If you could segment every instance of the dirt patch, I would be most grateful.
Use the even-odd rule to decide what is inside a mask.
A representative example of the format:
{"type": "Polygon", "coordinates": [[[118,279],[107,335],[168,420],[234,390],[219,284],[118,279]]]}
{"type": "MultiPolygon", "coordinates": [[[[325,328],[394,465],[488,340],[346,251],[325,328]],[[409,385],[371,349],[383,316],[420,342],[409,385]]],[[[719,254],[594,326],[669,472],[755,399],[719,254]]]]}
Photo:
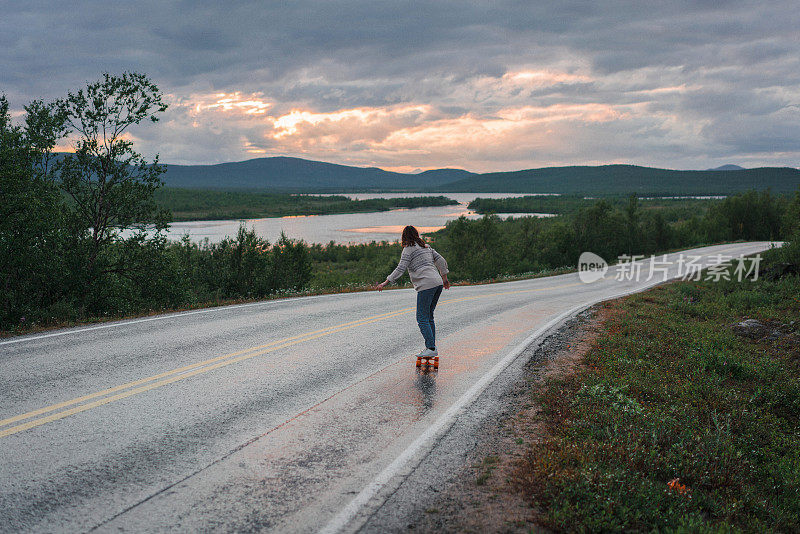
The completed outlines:
{"type": "Polygon", "coordinates": [[[521,461],[530,449],[530,444],[543,438],[545,431],[538,416],[540,407],[532,402],[533,395],[548,379],[573,374],[599,333],[599,328],[610,312],[606,305],[599,305],[579,315],[545,340],[525,368],[523,377],[502,400],[506,404],[498,417],[483,424],[477,445],[468,456],[468,461],[445,486],[431,499],[423,515],[407,527],[412,532],[547,532],[537,524],[538,511],[534,503],[527,502],[518,488],[517,471],[521,461]]]}

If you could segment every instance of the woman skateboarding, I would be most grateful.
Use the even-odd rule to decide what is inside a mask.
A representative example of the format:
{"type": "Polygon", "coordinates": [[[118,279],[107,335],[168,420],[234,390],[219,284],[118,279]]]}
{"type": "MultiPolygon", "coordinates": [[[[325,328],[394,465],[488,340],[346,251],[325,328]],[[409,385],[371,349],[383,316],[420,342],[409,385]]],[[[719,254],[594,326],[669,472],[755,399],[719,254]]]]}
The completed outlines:
{"type": "Polygon", "coordinates": [[[443,289],[449,289],[450,285],[447,277],[448,269],[445,259],[421,239],[417,230],[414,226],[406,226],[402,233],[401,242],[403,249],[399,263],[392,273],[388,275],[385,281],[375,286],[378,291],[382,290],[386,285],[399,279],[407,269],[412,283],[417,293],[417,301],[416,316],[419,327],[425,342],[425,348],[415,357],[427,359],[438,356],[435,339],[434,310],[443,289]]]}

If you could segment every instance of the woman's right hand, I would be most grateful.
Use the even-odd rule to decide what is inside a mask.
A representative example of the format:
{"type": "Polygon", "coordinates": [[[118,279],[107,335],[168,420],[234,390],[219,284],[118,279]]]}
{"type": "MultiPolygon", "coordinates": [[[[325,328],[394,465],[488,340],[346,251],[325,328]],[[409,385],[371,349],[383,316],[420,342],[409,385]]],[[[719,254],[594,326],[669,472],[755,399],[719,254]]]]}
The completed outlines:
{"type": "Polygon", "coordinates": [[[444,289],[448,289],[450,288],[450,284],[448,279],[446,275],[444,275],[443,278],[443,283],[444,289]]]}
{"type": "Polygon", "coordinates": [[[388,281],[384,281],[384,282],[377,284],[373,287],[379,291],[382,291],[386,285],[387,285],[388,281]]]}

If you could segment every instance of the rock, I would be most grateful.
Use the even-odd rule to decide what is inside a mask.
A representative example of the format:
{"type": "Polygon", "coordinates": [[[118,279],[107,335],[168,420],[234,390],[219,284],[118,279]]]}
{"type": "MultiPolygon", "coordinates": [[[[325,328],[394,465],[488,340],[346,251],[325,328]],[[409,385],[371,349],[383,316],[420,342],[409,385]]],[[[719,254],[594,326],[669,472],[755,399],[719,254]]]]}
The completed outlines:
{"type": "Polygon", "coordinates": [[[733,328],[734,332],[738,335],[752,339],[759,339],[764,337],[770,333],[771,329],[765,324],[760,321],[753,319],[746,319],[734,325],[733,328]]]}
{"type": "Polygon", "coordinates": [[[787,335],[787,334],[780,329],[774,329],[769,335],[767,339],[772,340],[776,340],[781,338],[787,335]]]}
{"type": "Polygon", "coordinates": [[[792,333],[795,322],[784,324],[774,321],[763,322],[753,319],[746,319],[732,326],[733,331],[738,335],[756,340],[761,340],[765,338],[770,341],[774,341],[783,338],[792,333]]]}

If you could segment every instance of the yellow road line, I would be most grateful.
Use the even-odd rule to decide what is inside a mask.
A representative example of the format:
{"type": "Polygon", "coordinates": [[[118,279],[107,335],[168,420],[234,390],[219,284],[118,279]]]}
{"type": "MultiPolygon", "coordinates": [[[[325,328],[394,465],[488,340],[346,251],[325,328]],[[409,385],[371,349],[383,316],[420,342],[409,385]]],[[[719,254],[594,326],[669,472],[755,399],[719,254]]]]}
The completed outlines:
{"type": "MultiPolygon", "coordinates": [[[[5,425],[79,403],[146,383],[201,367],[229,358],[278,344],[334,329],[352,325],[356,326],[365,321],[383,318],[395,312],[386,313],[353,321],[298,335],[245,349],[181,367],[163,373],[140,379],[83,396],[12,417],[0,421],[0,427],[5,425]]],[[[406,308],[399,311],[407,311],[413,308],[406,308]]]]}
{"type": "Polygon", "coordinates": [[[271,352],[313,339],[321,337],[352,328],[402,314],[407,312],[411,308],[398,311],[391,314],[324,332],[287,342],[254,352],[226,360],[160,381],[141,386],[118,394],[107,397],[38,419],[8,428],[0,431],[0,438],[51,422],[100,406],[135,395],[197,375],[249,359],[259,355],[271,352]]]}
{"type": "MultiPolygon", "coordinates": [[[[98,400],[70,408],[41,418],[0,430],[0,438],[17,433],[119,400],[152,390],[160,387],[264,354],[335,333],[394,317],[413,310],[412,306],[402,309],[357,320],[294,336],[220,356],[185,366],[169,371],[103,390],[6,419],[0,421],[2,426],[78,404],[93,399],[98,400]]],[[[441,303],[446,304],[496,296],[558,289],[583,285],[582,283],[570,283],[565,285],[493,293],[446,300],[441,303]]]]}

